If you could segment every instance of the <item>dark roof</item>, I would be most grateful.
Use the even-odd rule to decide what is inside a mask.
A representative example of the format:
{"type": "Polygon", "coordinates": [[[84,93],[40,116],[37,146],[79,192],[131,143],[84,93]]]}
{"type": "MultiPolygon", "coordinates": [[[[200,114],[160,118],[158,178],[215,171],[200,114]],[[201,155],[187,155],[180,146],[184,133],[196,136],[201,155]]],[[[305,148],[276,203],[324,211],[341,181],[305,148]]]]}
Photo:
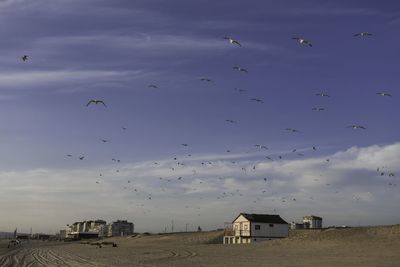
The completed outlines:
{"type": "MultiPolygon", "coordinates": [[[[242,215],[248,220],[252,222],[266,223],[285,224],[289,224],[278,215],[260,214],[253,214],[241,213],[238,217],[241,215],[242,215]]],[[[235,221],[237,219],[236,217],[235,221]]]]}

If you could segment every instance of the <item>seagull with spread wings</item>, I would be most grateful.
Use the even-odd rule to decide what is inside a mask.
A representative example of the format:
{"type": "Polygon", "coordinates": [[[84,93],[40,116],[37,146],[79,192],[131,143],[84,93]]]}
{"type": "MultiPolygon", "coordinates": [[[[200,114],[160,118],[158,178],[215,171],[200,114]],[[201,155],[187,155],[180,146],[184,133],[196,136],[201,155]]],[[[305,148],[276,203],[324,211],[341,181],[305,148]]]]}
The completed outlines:
{"type": "Polygon", "coordinates": [[[91,99],[87,104],[86,106],[88,106],[93,103],[97,105],[98,104],[103,104],[105,108],[106,107],[107,107],[103,100],[91,99]]]}
{"type": "Polygon", "coordinates": [[[254,101],[259,103],[263,103],[265,102],[261,99],[257,98],[252,98],[249,100],[254,101]]]}
{"type": "Polygon", "coordinates": [[[230,43],[234,45],[239,46],[241,47],[242,45],[236,40],[228,36],[226,36],[222,39],[229,40],[230,43]]]}
{"type": "Polygon", "coordinates": [[[204,78],[204,77],[199,80],[207,82],[212,82],[212,80],[208,78],[204,78]]]}
{"type": "Polygon", "coordinates": [[[316,96],[326,97],[330,97],[331,96],[323,92],[319,93],[317,93],[316,96]]]}
{"type": "Polygon", "coordinates": [[[247,69],[242,68],[238,66],[234,66],[233,69],[246,73],[248,73],[247,69]]]}
{"type": "Polygon", "coordinates": [[[364,126],[360,125],[349,125],[351,126],[347,126],[347,128],[357,129],[361,129],[365,130],[366,128],[364,126]]]}
{"type": "Polygon", "coordinates": [[[379,93],[375,93],[381,96],[386,96],[391,97],[393,96],[389,93],[383,92],[377,92],[379,93]]]}
{"type": "Polygon", "coordinates": [[[28,55],[24,55],[20,58],[25,62],[28,60],[28,55]]]}
{"type": "Polygon", "coordinates": [[[352,36],[354,37],[367,37],[372,36],[372,34],[367,32],[359,32],[361,33],[357,33],[352,36]]]}
{"type": "Polygon", "coordinates": [[[301,44],[304,45],[309,45],[307,46],[311,47],[313,46],[311,42],[301,37],[294,37],[291,39],[296,40],[301,44]]]}
{"type": "Polygon", "coordinates": [[[153,88],[157,89],[159,87],[157,85],[152,84],[148,85],[149,88],[153,88]]]}
{"type": "Polygon", "coordinates": [[[297,133],[300,132],[299,130],[291,128],[287,128],[284,130],[289,131],[294,133],[297,132],[297,133]]]}

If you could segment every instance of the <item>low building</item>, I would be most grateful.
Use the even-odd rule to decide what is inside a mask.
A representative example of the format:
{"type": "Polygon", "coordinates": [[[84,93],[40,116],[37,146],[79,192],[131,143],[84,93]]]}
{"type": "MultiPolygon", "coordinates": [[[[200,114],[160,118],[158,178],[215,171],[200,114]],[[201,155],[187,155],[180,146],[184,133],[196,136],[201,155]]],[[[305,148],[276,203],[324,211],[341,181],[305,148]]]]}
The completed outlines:
{"type": "Polygon", "coordinates": [[[102,220],[87,220],[89,221],[77,222],[76,222],[71,225],[67,225],[66,229],[65,230],[65,238],[71,238],[75,239],[91,237],[99,237],[104,236],[103,233],[104,229],[106,225],[106,221],[102,220]]]}
{"type": "Polygon", "coordinates": [[[118,220],[114,222],[108,225],[107,225],[106,229],[107,235],[108,237],[115,236],[123,236],[132,235],[134,232],[134,224],[125,220],[118,220]]]}
{"type": "Polygon", "coordinates": [[[223,242],[225,244],[236,244],[249,243],[280,238],[288,237],[289,229],[289,224],[278,215],[260,214],[254,214],[240,213],[233,221],[231,225],[225,228],[223,242]]]}
{"type": "Polygon", "coordinates": [[[291,229],[293,230],[300,229],[304,229],[304,224],[302,223],[292,222],[291,225],[291,229]]]}
{"type": "Polygon", "coordinates": [[[304,216],[303,219],[303,224],[305,229],[321,229],[322,227],[322,218],[317,216],[311,215],[309,216],[304,216]]]}

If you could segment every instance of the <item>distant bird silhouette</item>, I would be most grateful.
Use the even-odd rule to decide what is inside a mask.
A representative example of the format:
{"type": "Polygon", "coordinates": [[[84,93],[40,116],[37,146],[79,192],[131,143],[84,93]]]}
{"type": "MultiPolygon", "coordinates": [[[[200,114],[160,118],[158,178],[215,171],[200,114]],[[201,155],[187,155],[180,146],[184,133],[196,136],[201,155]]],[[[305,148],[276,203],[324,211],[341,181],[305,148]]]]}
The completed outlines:
{"type": "Polygon", "coordinates": [[[265,158],[270,160],[273,161],[274,161],[273,158],[272,158],[268,156],[265,157],[265,158]]]}
{"type": "Polygon", "coordinates": [[[311,42],[301,37],[294,37],[291,39],[297,40],[300,44],[305,45],[309,45],[307,46],[311,47],[313,46],[311,42]]]}
{"type": "Polygon", "coordinates": [[[312,147],[312,148],[315,152],[317,150],[315,146],[312,147]]]}
{"type": "Polygon", "coordinates": [[[87,104],[86,106],[88,106],[93,103],[97,105],[98,104],[103,104],[106,108],[106,105],[103,100],[101,100],[91,99],[87,104]]]}
{"type": "Polygon", "coordinates": [[[331,97],[327,94],[322,92],[321,93],[317,93],[316,96],[327,97],[331,97]]]}
{"type": "Polygon", "coordinates": [[[105,143],[109,141],[110,140],[102,139],[100,140],[104,143],[105,143]]]}
{"type": "Polygon", "coordinates": [[[149,88],[153,88],[157,89],[159,87],[157,85],[152,84],[148,85],[149,88]]]}
{"type": "Polygon", "coordinates": [[[83,160],[85,157],[86,156],[83,156],[79,157],[79,160],[83,160]]]}
{"type": "Polygon", "coordinates": [[[242,68],[238,66],[234,66],[233,69],[243,72],[248,73],[247,69],[242,68]]]}
{"type": "Polygon", "coordinates": [[[23,55],[21,58],[24,62],[28,60],[28,55],[23,55]]]}
{"type": "Polygon", "coordinates": [[[241,89],[235,88],[235,91],[241,92],[245,92],[246,90],[245,89],[241,89]]]}
{"type": "Polygon", "coordinates": [[[68,157],[72,157],[72,155],[70,154],[65,155],[68,157]]]}
{"type": "Polygon", "coordinates": [[[235,121],[230,119],[226,119],[225,121],[231,123],[238,123],[235,121]]]}
{"type": "Polygon", "coordinates": [[[349,125],[351,126],[347,126],[347,128],[357,129],[361,129],[365,130],[366,128],[364,126],[358,125],[349,125]]]}
{"type": "Polygon", "coordinates": [[[229,40],[230,43],[234,45],[241,46],[239,47],[243,46],[236,40],[228,36],[226,36],[222,39],[229,40]]]}
{"type": "Polygon", "coordinates": [[[127,128],[125,127],[121,127],[122,130],[127,130],[127,128]]]}
{"type": "Polygon", "coordinates": [[[372,36],[372,34],[367,32],[359,32],[361,33],[357,33],[352,36],[354,37],[365,37],[372,36]]]}
{"type": "Polygon", "coordinates": [[[255,145],[254,146],[260,149],[266,149],[267,151],[268,147],[264,145],[257,144],[255,145]]]}
{"type": "Polygon", "coordinates": [[[322,107],[315,107],[311,109],[314,111],[323,111],[326,109],[322,107]]]}
{"type": "Polygon", "coordinates": [[[294,133],[297,132],[301,132],[299,130],[291,128],[287,128],[284,130],[294,132],[294,133]]]}
{"type": "Polygon", "coordinates": [[[212,82],[212,80],[207,78],[202,78],[200,79],[201,81],[212,82]]]}
{"type": "Polygon", "coordinates": [[[254,101],[260,103],[264,103],[264,101],[258,98],[252,98],[249,100],[254,101]]]}
{"type": "Polygon", "coordinates": [[[189,145],[185,143],[180,145],[183,145],[181,146],[187,147],[189,145]]]}
{"type": "Polygon", "coordinates": [[[392,97],[392,95],[388,93],[382,92],[378,92],[380,93],[375,93],[381,96],[385,96],[392,97]]]}

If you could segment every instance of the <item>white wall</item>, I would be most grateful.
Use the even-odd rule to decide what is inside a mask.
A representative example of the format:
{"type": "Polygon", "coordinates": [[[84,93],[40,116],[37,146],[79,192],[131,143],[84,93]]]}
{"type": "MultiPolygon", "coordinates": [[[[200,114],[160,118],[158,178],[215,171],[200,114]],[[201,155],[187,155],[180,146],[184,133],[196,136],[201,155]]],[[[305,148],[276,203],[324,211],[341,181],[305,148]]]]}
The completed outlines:
{"type": "Polygon", "coordinates": [[[288,237],[289,229],[290,225],[288,224],[270,224],[274,226],[271,227],[269,223],[257,223],[253,222],[252,224],[251,222],[251,229],[252,237],[256,237],[254,238],[261,237],[288,237]],[[256,225],[260,225],[260,230],[256,230],[255,227],[256,225]]]}
{"type": "Polygon", "coordinates": [[[233,223],[233,228],[235,232],[235,236],[250,236],[250,222],[242,215],[240,215],[233,223]]]}

